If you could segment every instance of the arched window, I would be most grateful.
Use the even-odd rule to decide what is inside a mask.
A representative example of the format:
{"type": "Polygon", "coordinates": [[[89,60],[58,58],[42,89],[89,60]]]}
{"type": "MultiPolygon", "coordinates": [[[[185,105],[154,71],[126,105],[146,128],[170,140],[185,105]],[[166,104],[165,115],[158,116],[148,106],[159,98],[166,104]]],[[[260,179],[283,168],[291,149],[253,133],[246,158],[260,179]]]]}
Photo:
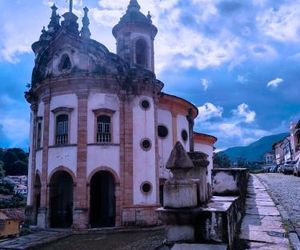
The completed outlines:
{"type": "Polygon", "coordinates": [[[56,136],[55,140],[56,144],[67,144],[68,142],[68,115],[66,114],[61,114],[56,117],[56,136]]]}
{"type": "Polygon", "coordinates": [[[70,70],[72,66],[71,61],[68,55],[69,54],[63,54],[60,61],[59,68],[60,71],[66,71],[70,70]]]}
{"type": "Polygon", "coordinates": [[[104,115],[99,115],[97,118],[97,142],[100,143],[107,143],[111,142],[111,120],[110,116],[104,115]]]}
{"type": "Polygon", "coordinates": [[[140,40],[137,40],[135,47],[136,64],[141,65],[139,66],[147,67],[147,46],[146,42],[142,39],[138,39],[140,40]]]}

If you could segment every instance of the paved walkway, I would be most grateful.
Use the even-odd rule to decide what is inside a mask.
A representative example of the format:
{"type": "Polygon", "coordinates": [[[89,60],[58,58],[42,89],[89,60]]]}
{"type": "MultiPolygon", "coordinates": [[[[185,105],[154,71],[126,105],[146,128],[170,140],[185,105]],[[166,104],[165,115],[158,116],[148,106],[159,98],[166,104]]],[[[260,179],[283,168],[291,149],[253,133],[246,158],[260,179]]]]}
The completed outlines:
{"type": "Polygon", "coordinates": [[[20,250],[29,249],[35,247],[37,247],[50,242],[56,241],[65,237],[69,236],[71,233],[71,231],[59,230],[49,230],[45,231],[42,231],[36,232],[32,234],[9,240],[0,243],[0,250],[9,249],[13,249],[20,250]]]}
{"type": "Polygon", "coordinates": [[[291,249],[289,246],[289,241],[279,212],[266,190],[263,184],[253,175],[251,175],[249,180],[248,189],[248,194],[246,200],[246,213],[242,223],[240,236],[241,244],[241,249],[282,250],[291,249]]]}

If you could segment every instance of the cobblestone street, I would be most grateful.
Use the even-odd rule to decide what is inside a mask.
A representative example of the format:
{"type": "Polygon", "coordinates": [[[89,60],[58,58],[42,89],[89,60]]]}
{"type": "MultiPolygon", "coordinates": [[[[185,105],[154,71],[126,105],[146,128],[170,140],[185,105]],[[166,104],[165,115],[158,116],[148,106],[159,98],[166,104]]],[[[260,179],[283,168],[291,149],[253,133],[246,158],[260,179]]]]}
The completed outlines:
{"type": "Polygon", "coordinates": [[[288,175],[273,173],[266,174],[260,174],[256,176],[267,186],[268,191],[277,205],[282,216],[287,225],[290,232],[296,231],[297,234],[300,235],[300,178],[292,175],[288,175]]]}

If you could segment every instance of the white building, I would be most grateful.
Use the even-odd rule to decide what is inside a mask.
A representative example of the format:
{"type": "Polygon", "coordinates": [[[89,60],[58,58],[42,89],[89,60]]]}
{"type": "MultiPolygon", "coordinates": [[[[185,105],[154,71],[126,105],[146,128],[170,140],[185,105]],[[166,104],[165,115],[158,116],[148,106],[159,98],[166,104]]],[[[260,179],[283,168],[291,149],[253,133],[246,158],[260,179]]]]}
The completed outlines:
{"type": "Polygon", "coordinates": [[[52,16],[47,30],[43,30],[40,39],[32,45],[36,57],[33,71],[31,88],[26,94],[26,99],[31,105],[31,125],[30,142],[28,210],[32,211],[32,221],[42,227],[70,227],[81,228],[126,225],[151,225],[159,223],[155,211],[160,205],[160,183],[170,175],[164,167],[175,143],[179,140],[188,152],[194,148],[208,153],[210,162],[208,176],[212,167],[213,145],[217,138],[202,134],[196,134],[194,143],[193,123],[198,114],[197,108],[187,100],[161,92],[164,84],[156,78],[154,68],[154,40],[158,30],[152,23],[150,15],[146,16],[140,12],[140,7],[136,0],[131,0],[126,13],[112,30],[117,42],[117,54],[112,53],[102,44],[90,38],[88,8],[84,9],[83,25],[81,31],[78,30],[77,18],[71,10],[63,15],[64,20],[60,22],[56,6],[52,6],[52,16]]]}

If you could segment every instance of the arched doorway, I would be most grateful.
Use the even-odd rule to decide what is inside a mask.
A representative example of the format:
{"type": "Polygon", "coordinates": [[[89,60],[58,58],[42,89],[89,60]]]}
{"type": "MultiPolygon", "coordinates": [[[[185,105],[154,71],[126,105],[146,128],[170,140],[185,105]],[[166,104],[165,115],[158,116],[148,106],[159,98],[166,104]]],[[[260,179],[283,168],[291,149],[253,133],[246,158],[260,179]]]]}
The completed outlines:
{"type": "Polygon", "coordinates": [[[33,222],[36,226],[37,222],[38,211],[40,207],[41,191],[41,183],[40,176],[37,174],[36,174],[34,186],[34,207],[33,205],[34,213],[34,222],[33,222]]]}
{"type": "Polygon", "coordinates": [[[59,228],[67,228],[71,226],[73,222],[73,181],[71,175],[65,171],[59,171],[54,173],[50,181],[50,227],[59,228]]]}
{"type": "Polygon", "coordinates": [[[91,227],[106,227],[115,226],[115,210],[116,205],[115,192],[115,183],[113,175],[107,171],[99,171],[92,176],[90,183],[90,223],[91,227]]]}

